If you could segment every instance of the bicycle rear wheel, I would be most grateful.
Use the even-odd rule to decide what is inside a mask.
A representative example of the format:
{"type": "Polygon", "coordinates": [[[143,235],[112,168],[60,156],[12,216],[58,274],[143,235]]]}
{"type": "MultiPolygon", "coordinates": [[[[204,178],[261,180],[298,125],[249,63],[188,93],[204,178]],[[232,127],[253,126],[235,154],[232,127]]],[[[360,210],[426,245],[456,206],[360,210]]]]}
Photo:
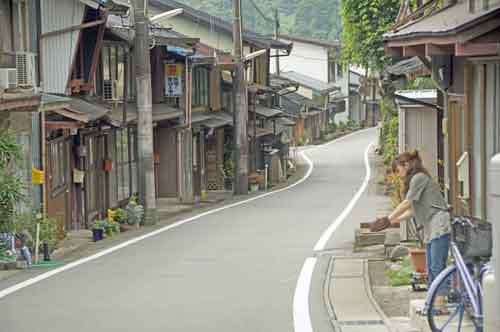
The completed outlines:
{"type": "Polygon", "coordinates": [[[443,278],[433,293],[428,295],[430,299],[427,304],[427,319],[432,332],[482,332],[481,320],[471,314],[473,313],[470,303],[470,301],[457,270],[456,267],[447,272],[446,276],[443,278]]]}

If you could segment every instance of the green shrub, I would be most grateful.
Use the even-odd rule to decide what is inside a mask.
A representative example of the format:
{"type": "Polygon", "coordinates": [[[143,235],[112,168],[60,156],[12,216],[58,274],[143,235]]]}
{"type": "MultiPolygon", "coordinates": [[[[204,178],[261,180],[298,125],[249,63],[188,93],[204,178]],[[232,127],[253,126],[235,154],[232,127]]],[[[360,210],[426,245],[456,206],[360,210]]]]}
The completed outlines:
{"type": "Polygon", "coordinates": [[[397,154],[398,148],[398,137],[399,121],[397,112],[391,99],[385,98],[381,103],[380,107],[381,115],[381,127],[379,133],[379,153],[382,155],[384,163],[388,166],[391,163],[397,154]]]}
{"type": "Polygon", "coordinates": [[[119,208],[115,210],[114,219],[117,223],[122,224],[126,223],[127,218],[127,214],[126,210],[122,209],[123,208],[119,208]]]}
{"type": "Polygon", "coordinates": [[[17,216],[14,229],[15,233],[20,233],[26,230],[30,235],[33,241],[31,249],[35,249],[36,234],[36,230],[37,224],[40,224],[39,244],[39,250],[42,250],[42,246],[44,242],[48,242],[49,249],[50,251],[54,250],[57,244],[58,240],[58,235],[57,222],[55,219],[44,216],[36,210],[31,210],[33,211],[23,213],[17,216]]]}
{"type": "Polygon", "coordinates": [[[395,269],[387,269],[386,272],[387,278],[388,276],[390,286],[399,286],[410,285],[412,276],[415,271],[412,265],[408,256],[400,259],[400,266],[395,269]]]}
{"type": "Polygon", "coordinates": [[[0,133],[0,232],[13,232],[14,230],[18,204],[25,200],[25,185],[22,181],[16,174],[16,167],[21,158],[21,146],[17,143],[15,134],[7,130],[1,130],[0,133]]]}

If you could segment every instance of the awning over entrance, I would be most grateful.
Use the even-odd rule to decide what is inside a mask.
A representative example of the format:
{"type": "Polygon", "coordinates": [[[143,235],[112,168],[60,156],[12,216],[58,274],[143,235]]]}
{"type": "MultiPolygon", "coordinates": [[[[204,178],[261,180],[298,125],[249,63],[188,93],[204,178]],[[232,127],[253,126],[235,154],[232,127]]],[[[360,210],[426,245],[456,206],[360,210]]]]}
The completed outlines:
{"type": "Polygon", "coordinates": [[[233,126],[233,119],[231,114],[224,112],[196,112],[192,114],[192,124],[202,126],[207,128],[212,129],[218,128],[226,126],[233,126]]]}
{"type": "MultiPolygon", "coordinates": [[[[184,110],[182,109],[175,108],[166,104],[152,104],[152,118],[153,122],[158,122],[162,121],[178,119],[184,115],[184,110]]],[[[138,117],[137,112],[137,107],[136,103],[127,103],[126,108],[126,123],[132,123],[136,122],[138,117]]],[[[123,106],[121,105],[112,111],[111,117],[114,121],[123,122],[123,106]]]]}
{"type": "MultiPolygon", "coordinates": [[[[278,117],[283,115],[283,111],[280,110],[280,109],[268,107],[259,104],[255,106],[255,111],[257,115],[265,118],[269,118],[278,117]]],[[[249,111],[253,113],[253,111],[249,106],[249,111]]]]}

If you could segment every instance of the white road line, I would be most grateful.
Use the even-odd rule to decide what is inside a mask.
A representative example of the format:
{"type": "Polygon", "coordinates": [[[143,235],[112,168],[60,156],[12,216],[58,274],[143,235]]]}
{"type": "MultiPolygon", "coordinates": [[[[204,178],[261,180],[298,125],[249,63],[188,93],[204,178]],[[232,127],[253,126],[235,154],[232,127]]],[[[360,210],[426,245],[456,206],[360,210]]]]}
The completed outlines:
{"type": "Polygon", "coordinates": [[[314,269],[317,259],[311,257],[306,259],[300,273],[297,284],[293,300],[293,309],[294,331],[299,332],[313,332],[309,309],[309,298],[311,282],[314,269]]]}
{"type": "MultiPolygon", "coordinates": [[[[293,304],[294,332],[313,332],[309,308],[309,296],[312,276],[317,259],[310,257],[305,261],[300,273],[294,295],[293,304]]],[[[360,188],[353,197],[346,207],[342,212],[322,235],[314,247],[314,251],[323,250],[334,232],[342,223],[352,210],[366,189],[371,177],[371,172],[368,155],[370,150],[374,144],[372,141],[365,150],[364,155],[364,160],[366,172],[364,180],[360,188]]],[[[310,165],[311,170],[313,167],[313,163],[304,153],[303,156],[310,165]]]]}
{"type": "Polygon", "coordinates": [[[365,150],[364,155],[364,160],[366,172],[364,180],[361,186],[349,203],[343,211],[323,234],[314,247],[314,251],[320,251],[324,249],[328,241],[332,235],[335,230],[342,224],[345,219],[351,212],[354,207],[366,189],[369,183],[371,176],[371,170],[369,162],[369,151],[374,144],[372,141],[365,150]]]}

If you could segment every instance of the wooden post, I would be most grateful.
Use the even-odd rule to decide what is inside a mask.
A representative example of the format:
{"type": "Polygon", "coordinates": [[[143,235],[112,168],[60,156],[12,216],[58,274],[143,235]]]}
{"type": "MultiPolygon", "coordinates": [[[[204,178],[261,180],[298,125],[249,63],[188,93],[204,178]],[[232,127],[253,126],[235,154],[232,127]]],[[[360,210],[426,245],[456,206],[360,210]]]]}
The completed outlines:
{"type": "Polygon", "coordinates": [[[146,15],[147,5],[147,1],[135,0],[134,14],[135,28],[135,54],[137,101],[138,121],[137,119],[138,135],[138,145],[139,191],[140,201],[144,206],[144,223],[148,225],[156,224],[156,208],[153,147],[152,103],[151,74],[151,70],[149,48],[149,22],[146,15]]]}
{"type": "Polygon", "coordinates": [[[235,107],[233,115],[234,119],[235,177],[235,183],[234,190],[235,194],[248,194],[248,149],[247,126],[248,111],[247,96],[247,88],[245,78],[245,73],[242,52],[242,39],[241,4],[241,0],[233,0],[234,17],[233,28],[234,55],[236,63],[235,66],[235,76],[233,82],[233,87],[235,91],[235,107]]]}

